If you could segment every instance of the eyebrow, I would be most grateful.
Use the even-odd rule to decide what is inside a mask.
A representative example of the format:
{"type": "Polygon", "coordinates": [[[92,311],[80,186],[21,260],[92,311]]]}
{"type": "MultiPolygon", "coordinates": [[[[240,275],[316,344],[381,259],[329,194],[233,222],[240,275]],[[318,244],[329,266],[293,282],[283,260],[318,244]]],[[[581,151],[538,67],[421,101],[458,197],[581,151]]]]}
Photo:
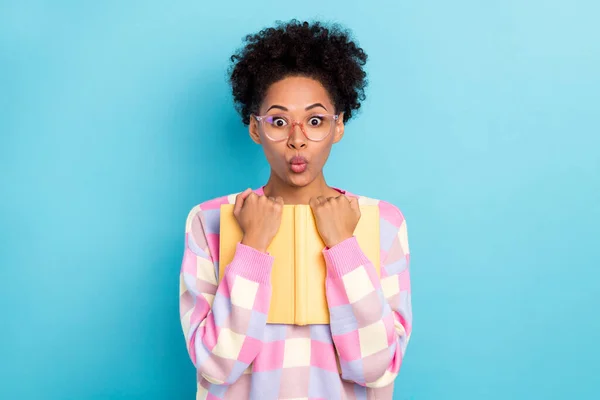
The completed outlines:
{"type": "Polygon", "coordinates": [[[315,103],[305,108],[306,111],[317,107],[321,107],[327,111],[327,108],[323,105],[320,103],[315,103]]]}
{"type": "MultiPolygon", "coordinates": [[[[306,111],[310,110],[314,108],[321,107],[327,111],[327,108],[323,105],[320,103],[316,103],[306,107],[305,110],[306,111]]],[[[289,111],[286,107],[279,105],[272,105],[267,111],[267,112],[271,110],[272,109],[280,109],[284,111],[289,111]]]]}

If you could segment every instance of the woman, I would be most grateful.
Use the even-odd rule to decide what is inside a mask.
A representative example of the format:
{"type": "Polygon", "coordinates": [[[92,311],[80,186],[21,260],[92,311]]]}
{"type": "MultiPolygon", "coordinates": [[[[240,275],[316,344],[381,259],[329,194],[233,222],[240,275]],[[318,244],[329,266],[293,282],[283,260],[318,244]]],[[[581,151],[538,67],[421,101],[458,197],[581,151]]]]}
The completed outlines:
{"type": "Polygon", "coordinates": [[[389,203],[360,196],[329,186],[324,179],[323,169],[333,145],[343,138],[346,123],[364,100],[366,54],[352,41],[348,32],[336,27],[292,21],[247,37],[245,46],[233,56],[230,78],[235,102],[252,140],[262,146],[271,170],[270,178],[264,187],[207,201],[193,208],[187,218],[185,248],[181,271],[180,314],[189,354],[197,370],[197,399],[390,399],[410,335],[412,318],[410,297],[409,256],[406,227],[402,213],[389,203]],[[319,233],[327,247],[323,250],[327,271],[326,285],[331,324],[299,326],[265,323],[271,299],[271,269],[273,259],[266,250],[278,230],[284,204],[311,204],[319,233]],[[381,270],[379,275],[352,235],[360,217],[359,204],[379,204],[380,214],[381,270]],[[219,266],[219,222],[220,204],[235,203],[234,214],[243,232],[231,264],[219,266]],[[219,267],[226,268],[223,280],[218,284],[219,267]]]}

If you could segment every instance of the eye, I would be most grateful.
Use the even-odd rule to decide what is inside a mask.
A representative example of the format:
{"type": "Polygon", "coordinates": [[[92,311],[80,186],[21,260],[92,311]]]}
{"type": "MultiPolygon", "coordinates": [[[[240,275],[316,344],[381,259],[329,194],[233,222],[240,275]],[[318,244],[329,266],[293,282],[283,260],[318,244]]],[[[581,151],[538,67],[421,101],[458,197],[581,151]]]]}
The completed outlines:
{"type": "Polygon", "coordinates": [[[310,118],[308,122],[308,125],[312,127],[316,127],[320,125],[322,122],[322,118],[317,116],[314,116],[310,118]]]}
{"type": "Polygon", "coordinates": [[[270,120],[272,125],[279,128],[284,127],[287,125],[287,121],[283,118],[279,117],[275,117],[270,120]]]}

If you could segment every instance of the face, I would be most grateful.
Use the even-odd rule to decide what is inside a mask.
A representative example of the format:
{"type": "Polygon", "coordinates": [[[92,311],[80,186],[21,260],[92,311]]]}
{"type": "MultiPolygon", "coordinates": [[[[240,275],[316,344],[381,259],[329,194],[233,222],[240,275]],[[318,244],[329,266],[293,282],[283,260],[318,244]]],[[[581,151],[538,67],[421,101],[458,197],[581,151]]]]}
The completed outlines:
{"type": "Polygon", "coordinates": [[[287,120],[274,120],[276,124],[285,125],[284,130],[290,134],[284,140],[274,141],[267,136],[255,118],[251,116],[249,128],[250,136],[256,143],[261,144],[272,171],[280,181],[294,187],[306,186],[321,175],[324,166],[329,156],[333,144],[341,140],[344,132],[343,112],[336,121],[332,121],[333,126],[332,131],[325,139],[318,141],[309,140],[298,125],[293,125],[293,121],[302,122],[305,127],[309,124],[316,124],[320,121],[311,117],[321,114],[335,114],[335,110],[331,99],[327,91],[319,81],[305,77],[287,77],[271,85],[268,90],[258,112],[259,116],[286,116],[287,120]]]}

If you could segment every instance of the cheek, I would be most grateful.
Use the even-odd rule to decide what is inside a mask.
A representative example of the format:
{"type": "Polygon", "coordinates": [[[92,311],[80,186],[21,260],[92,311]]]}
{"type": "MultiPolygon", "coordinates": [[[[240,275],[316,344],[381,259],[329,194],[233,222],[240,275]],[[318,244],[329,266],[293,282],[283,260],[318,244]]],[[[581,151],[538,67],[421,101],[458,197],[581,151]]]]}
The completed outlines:
{"type": "Polygon", "coordinates": [[[278,146],[274,144],[263,144],[262,148],[266,158],[269,164],[274,168],[278,168],[285,164],[285,148],[280,149],[281,146],[278,146]]]}
{"type": "Polygon", "coordinates": [[[331,151],[332,145],[332,143],[327,142],[325,143],[319,143],[313,156],[313,161],[317,161],[317,162],[321,167],[324,165],[328,158],[331,151]]]}

